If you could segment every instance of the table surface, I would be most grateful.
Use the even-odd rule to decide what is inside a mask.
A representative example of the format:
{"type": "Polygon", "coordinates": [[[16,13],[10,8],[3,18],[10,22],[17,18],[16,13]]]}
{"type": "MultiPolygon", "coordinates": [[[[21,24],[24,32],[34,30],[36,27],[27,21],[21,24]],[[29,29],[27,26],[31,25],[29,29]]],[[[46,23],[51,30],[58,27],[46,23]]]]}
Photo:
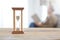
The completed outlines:
{"type": "Polygon", "coordinates": [[[0,40],[60,40],[60,29],[59,28],[55,29],[57,28],[28,28],[24,29],[24,34],[11,34],[12,30],[13,29],[7,28],[0,28],[0,40]]]}

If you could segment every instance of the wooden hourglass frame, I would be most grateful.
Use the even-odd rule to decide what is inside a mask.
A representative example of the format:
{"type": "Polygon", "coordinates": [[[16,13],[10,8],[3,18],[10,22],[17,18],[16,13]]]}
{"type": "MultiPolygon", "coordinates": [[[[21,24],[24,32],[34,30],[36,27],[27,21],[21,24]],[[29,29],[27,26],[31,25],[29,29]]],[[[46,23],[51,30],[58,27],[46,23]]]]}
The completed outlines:
{"type": "Polygon", "coordinates": [[[20,7],[22,8],[14,7],[12,8],[13,12],[13,29],[12,34],[24,34],[23,29],[23,24],[22,26],[23,20],[22,22],[23,18],[23,13],[22,13],[24,8],[20,7]],[[21,15],[16,17],[18,21],[20,16],[21,16],[21,26],[19,26],[20,28],[19,29],[21,30],[16,30],[16,26],[15,23],[16,25],[15,19],[16,21],[15,16],[16,16],[15,13],[16,9],[17,10],[21,11],[21,15]]]}

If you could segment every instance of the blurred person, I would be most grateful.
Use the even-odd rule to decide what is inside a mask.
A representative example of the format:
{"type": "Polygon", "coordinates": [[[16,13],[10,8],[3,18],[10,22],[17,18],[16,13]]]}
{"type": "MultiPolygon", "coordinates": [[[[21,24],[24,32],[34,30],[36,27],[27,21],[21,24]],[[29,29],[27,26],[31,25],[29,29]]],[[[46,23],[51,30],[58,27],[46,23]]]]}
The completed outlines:
{"type": "Polygon", "coordinates": [[[50,4],[48,8],[48,12],[47,17],[45,22],[40,22],[36,23],[34,22],[29,25],[29,27],[33,27],[34,29],[34,27],[39,28],[37,27],[44,28],[52,28],[56,27],[57,22],[57,18],[54,14],[53,12],[54,10],[51,4],[50,4]]]}

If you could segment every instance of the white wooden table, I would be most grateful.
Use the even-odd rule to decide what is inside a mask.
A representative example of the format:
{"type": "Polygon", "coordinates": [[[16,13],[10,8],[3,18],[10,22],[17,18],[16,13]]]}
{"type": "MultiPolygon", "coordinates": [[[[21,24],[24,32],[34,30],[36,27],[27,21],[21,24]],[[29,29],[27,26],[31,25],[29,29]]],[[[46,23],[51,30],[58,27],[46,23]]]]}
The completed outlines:
{"type": "Polygon", "coordinates": [[[11,35],[12,29],[2,29],[1,27],[0,32],[0,40],[55,40],[60,39],[60,29],[59,28],[55,29],[51,28],[49,29],[47,28],[48,29],[44,28],[33,28],[35,29],[32,28],[24,29],[24,34],[12,34],[11,35]]]}

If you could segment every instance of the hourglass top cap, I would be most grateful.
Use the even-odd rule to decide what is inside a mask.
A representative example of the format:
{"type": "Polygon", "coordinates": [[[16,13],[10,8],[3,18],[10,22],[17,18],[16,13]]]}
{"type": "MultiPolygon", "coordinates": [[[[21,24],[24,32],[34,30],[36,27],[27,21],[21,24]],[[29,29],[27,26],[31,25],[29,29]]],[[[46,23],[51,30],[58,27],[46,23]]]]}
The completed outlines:
{"type": "Polygon", "coordinates": [[[14,7],[11,9],[16,10],[23,10],[25,8],[23,7],[14,7]]]}

